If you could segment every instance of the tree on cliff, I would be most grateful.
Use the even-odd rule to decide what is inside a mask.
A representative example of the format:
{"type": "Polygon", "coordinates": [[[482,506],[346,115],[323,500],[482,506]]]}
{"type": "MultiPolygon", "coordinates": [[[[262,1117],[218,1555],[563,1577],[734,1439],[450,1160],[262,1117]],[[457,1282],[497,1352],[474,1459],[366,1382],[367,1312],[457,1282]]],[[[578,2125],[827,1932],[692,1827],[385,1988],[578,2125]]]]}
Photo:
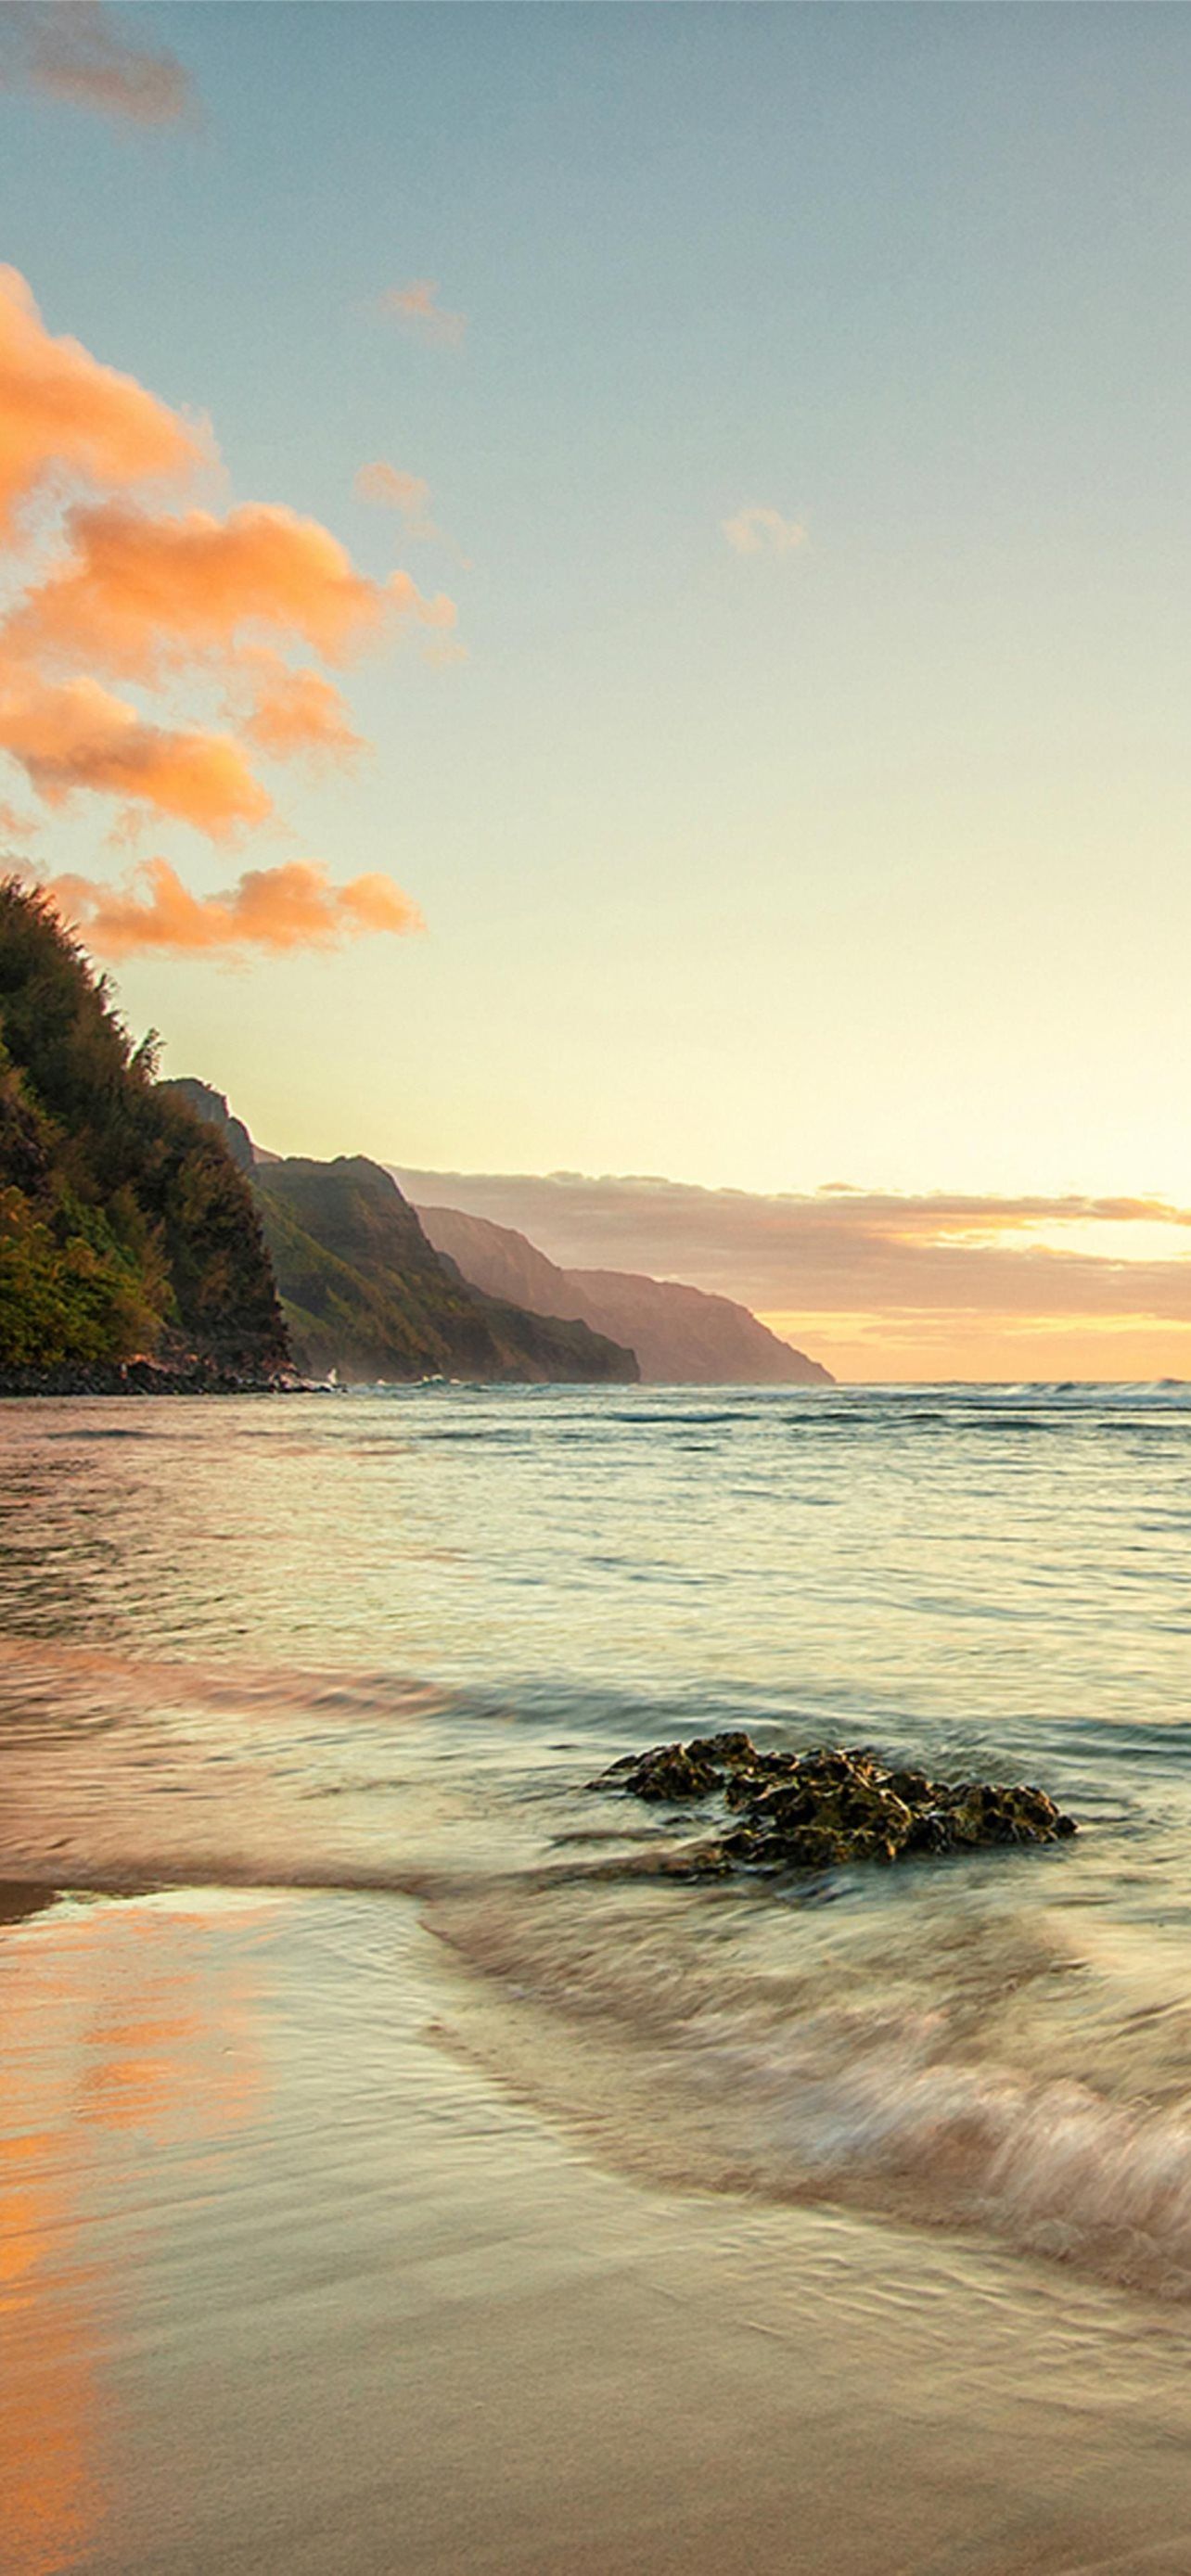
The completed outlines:
{"type": "Polygon", "coordinates": [[[36,1371],[153,1353],[170,1360],[192,1354],[237,1371],[267,1374],[286,1363],[284,1331],[252,1189],[213,1129],[155,1084],[155,1039],[135,1046],[117,1014],[108,981],[97,974],[45,895],[11,877],[0,883],[0,1368],[36,1371]]]}

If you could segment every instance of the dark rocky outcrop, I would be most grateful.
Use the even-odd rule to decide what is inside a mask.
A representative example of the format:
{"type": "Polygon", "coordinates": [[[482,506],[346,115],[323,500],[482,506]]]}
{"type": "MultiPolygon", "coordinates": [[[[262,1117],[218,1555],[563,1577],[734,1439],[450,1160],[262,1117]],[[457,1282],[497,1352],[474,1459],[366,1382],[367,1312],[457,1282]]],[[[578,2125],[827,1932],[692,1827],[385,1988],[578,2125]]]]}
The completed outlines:
{"type": "Polygon", "coordinates": [[[616,1763],[591,1786],[630,1793],[647,1801],[676,1805],[718,1798],[726,1812],[723,1827],[711,1836],[674,1847],[663,1864],[670,1874],[689,1877],[726,1876],[737,1870],[821,1869],[852,1863],[893,1861],[1001,1846],[1054,1843],[1076,1832],[1075,1824],[1037,1787],[980,1782],[941,1783],[914,1769],[889,1768],[868,1748],[787,1753],[761,1753],[743,1731],[663,1745],[616,1763]]]}
{"type": "Polygon", "coordinates": [[[180,1396],[300,1392],[300,1381],[286,1371],[262,1377],[259,1371],[235,1369],[211,1358],[192,1354],[162,1361],[147,1356],[118,1362],[64,1363],[40,1369],[0,1368],[0,1397],[180,1396]]]}

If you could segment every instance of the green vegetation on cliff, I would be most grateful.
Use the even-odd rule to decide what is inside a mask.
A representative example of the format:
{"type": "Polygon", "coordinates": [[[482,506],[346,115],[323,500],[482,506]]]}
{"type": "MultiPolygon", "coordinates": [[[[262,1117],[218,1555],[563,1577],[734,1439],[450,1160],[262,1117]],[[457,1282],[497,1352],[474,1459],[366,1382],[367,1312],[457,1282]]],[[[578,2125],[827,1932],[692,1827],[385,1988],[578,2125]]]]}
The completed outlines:
{"type": "Polygon", "coordinates": [[[252,1190],[212,1129],[155,1083],[154,1041],[135,1047],[112,1007],[111,996],[44,896],[12,879],[0,883],[0,1370],[35,1374],[155,1354],[168,1363],[197,1358],[246,1375],[267,1375],[286,1364],[284,1332],[252,1190]]]}
{"type": "Polygon", "coordinates": [[[341,1377],[370,1380],[442,1375],[514,1380],[636,1380],[634,1355],[579,1324],[550,1321],[477,1293],[427,1241],[416,1214],[387,1173],[364,1157],[326,1163],[294,1158],[257,1166],[256,1187],[295,1355],[303,1369],[322,1374],[334,1365],[341,1377]]]}
{"type": "Polygon", "coordinates": [[[464,1279],[455,1262],[432,1247],[416,1213],[388,1172],[367,1158],[287,1159],[261,1153],[222,1095],[192,1077],[161,1085],[216,1127],[234,1158],[253,1176],[296,1365],[305,1375],[325,1376],[333,1367],[343,1381],[376,1382],[442,1376],[521,1382],[635,1382],[638,1372],[634,1353],[581,1323],[542,1317],[500,1297],[487,1296],[464,1279]]]}

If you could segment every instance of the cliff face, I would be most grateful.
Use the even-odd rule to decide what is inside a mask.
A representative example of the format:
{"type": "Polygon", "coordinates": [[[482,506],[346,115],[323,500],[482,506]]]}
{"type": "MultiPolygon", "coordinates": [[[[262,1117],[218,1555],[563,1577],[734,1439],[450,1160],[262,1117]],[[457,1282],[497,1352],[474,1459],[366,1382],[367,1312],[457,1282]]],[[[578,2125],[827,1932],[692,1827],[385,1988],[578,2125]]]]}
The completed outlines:
{"type": "Polygon", "coordinates": [[[418,1213],[427,1236],[438,1251],[454,1260],[465,1277],[486,1293],[512,1298],[537,1313],[571,1317],[582,1315],[585,1303],[572,1284],[571,1275],[544,1255],[525,1235],[491,1221],[437,1205],[419,1206],[418,1213]]]}
{"type": "Polygon", "coordinates": [[[222,1094],[198,1080],[184,1078],[157,1087],[211,1127],[252,1182],[296,1366],[305,1376],[323,1377],[333,1369],[344,1382],[411,1380],[437,1375],[517,1382],[635,1382],[638,1372],[634,1355],[581,1322],[552,1319],[476,1289],[429,1242],[417,1215],[386,1170],[362,1157],[321,1161],[262,1154],[222,1094]]]}
{"type": "Polygon", "coordinates": [[[254,1180],[297,1364],[309,1374],[326,1374],[333,1366],[341,1378],[364,1382],[442,1375],[525,1382],[634,1381],[638,1373],[634,1356],[578,1322],[552,1321],[478,1292],[429,1243],[416,1213],[385,1170],[365,1158],[341,1158],[329,1163],[290,1157],[257,1164],[254,1180]]]}
{"type": "Polygon", "coordinates": [[[490,1294],[510,1296],[542,1313],[580,1319],[635,1350],[644,1382],[706,1384],[831,1384],[829,1371],[770,1332],[748,1309],[728,1299],[679,1284],[616,1271],[564,1270],[553,1263],[520,1233],[487,1220],[437,1206],[418,1210],[430,1242],[457,1262],[463,1275],[490,1294]]]}
{"type": "Polygon", "coordinates": [[[163,1080],[158,1086],[159,1094],[179,1099],[219,1133],[227,1150],[239,1169],[253,1176],[257,1157],[256,1148],[244,1123],[232,1114],[226,1097],[207,1084],[190,1077],[163,1080]]]}
{"type": "Polygon", "coordinates": [[[677,1282],[660,1282],[646,1276],[599,1270],[570,1272],[568,1276],[586,1314],[607,1318],[601,1329],[621,1331],[637,1351],[644,1378],[657,1382],[673,1381],[700,1384],[832,1384],[830,1373],[819,1363],[773,1334],[749,1309],[733,1301],[677,1282]]]}
{"type": "Polygon", "coordinates": [[[284,1333],[252,1189],[212,1129],[154,1082],[152,1044],[134,1050],[107,992],[45,898],[11,879],[0,885],[0,1366],[8,1383],[82,1370],[116,1370],[127,1360],[152,1354],[192,1382],[206,1370],[266,1381],[288,1362],[284,1333]]]}

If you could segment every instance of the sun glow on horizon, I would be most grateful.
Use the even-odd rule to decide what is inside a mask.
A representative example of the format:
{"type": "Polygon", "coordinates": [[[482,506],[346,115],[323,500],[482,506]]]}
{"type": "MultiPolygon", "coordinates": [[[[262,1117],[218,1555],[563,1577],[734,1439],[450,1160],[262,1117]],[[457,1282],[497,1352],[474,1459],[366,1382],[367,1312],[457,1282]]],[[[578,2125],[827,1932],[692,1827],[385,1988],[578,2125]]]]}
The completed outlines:
{"type": "MultiPolygon", "coordinates": [[[[1034,1349],[1168,1367],[1183,1328],[1191,1241],[1164,1203],[1191,1203],[1185,987],[1191,896],[1185,853],[1185,456],[1153,428],[1185,408],[1179,311],[1191,246],[1184,122],[1191,40],[1188,15],[1099,11],[726,10],[472,12],[464,52],[450,11],[302,11],[300,56],[279,84],[272,12],[157,11],[151,46],[106,10],[10,12],[0,37],[0,126],[15,218],[0,281],[0,839],[37,881],[71,888],[72,916],[119,973],[129,1023],[163,1030],[172,1070],[210,1079],[274,1148],[477,1172],[681,1172],[724,1205],[722,1247],[697,1246],[703,1278],[849,1345],[901,1349],[918,1271],[940,1350],[1001,1371],[1035,1313],[1034,1349]],[[738,1250],[722,1178],[759,1196],[819,1172],[887,1175],[889,1189],[841,1192],[836,1254],[815,1216],[816,1294],[738,1250]],[[1017,1262],[968,1309],[947,1264],[1017,1262]],[[1084,101],[1119,101],[1090,155],[1084,101]]],[[[691,1266],[663,1228],[654,1266],[691,1266]]]]}

